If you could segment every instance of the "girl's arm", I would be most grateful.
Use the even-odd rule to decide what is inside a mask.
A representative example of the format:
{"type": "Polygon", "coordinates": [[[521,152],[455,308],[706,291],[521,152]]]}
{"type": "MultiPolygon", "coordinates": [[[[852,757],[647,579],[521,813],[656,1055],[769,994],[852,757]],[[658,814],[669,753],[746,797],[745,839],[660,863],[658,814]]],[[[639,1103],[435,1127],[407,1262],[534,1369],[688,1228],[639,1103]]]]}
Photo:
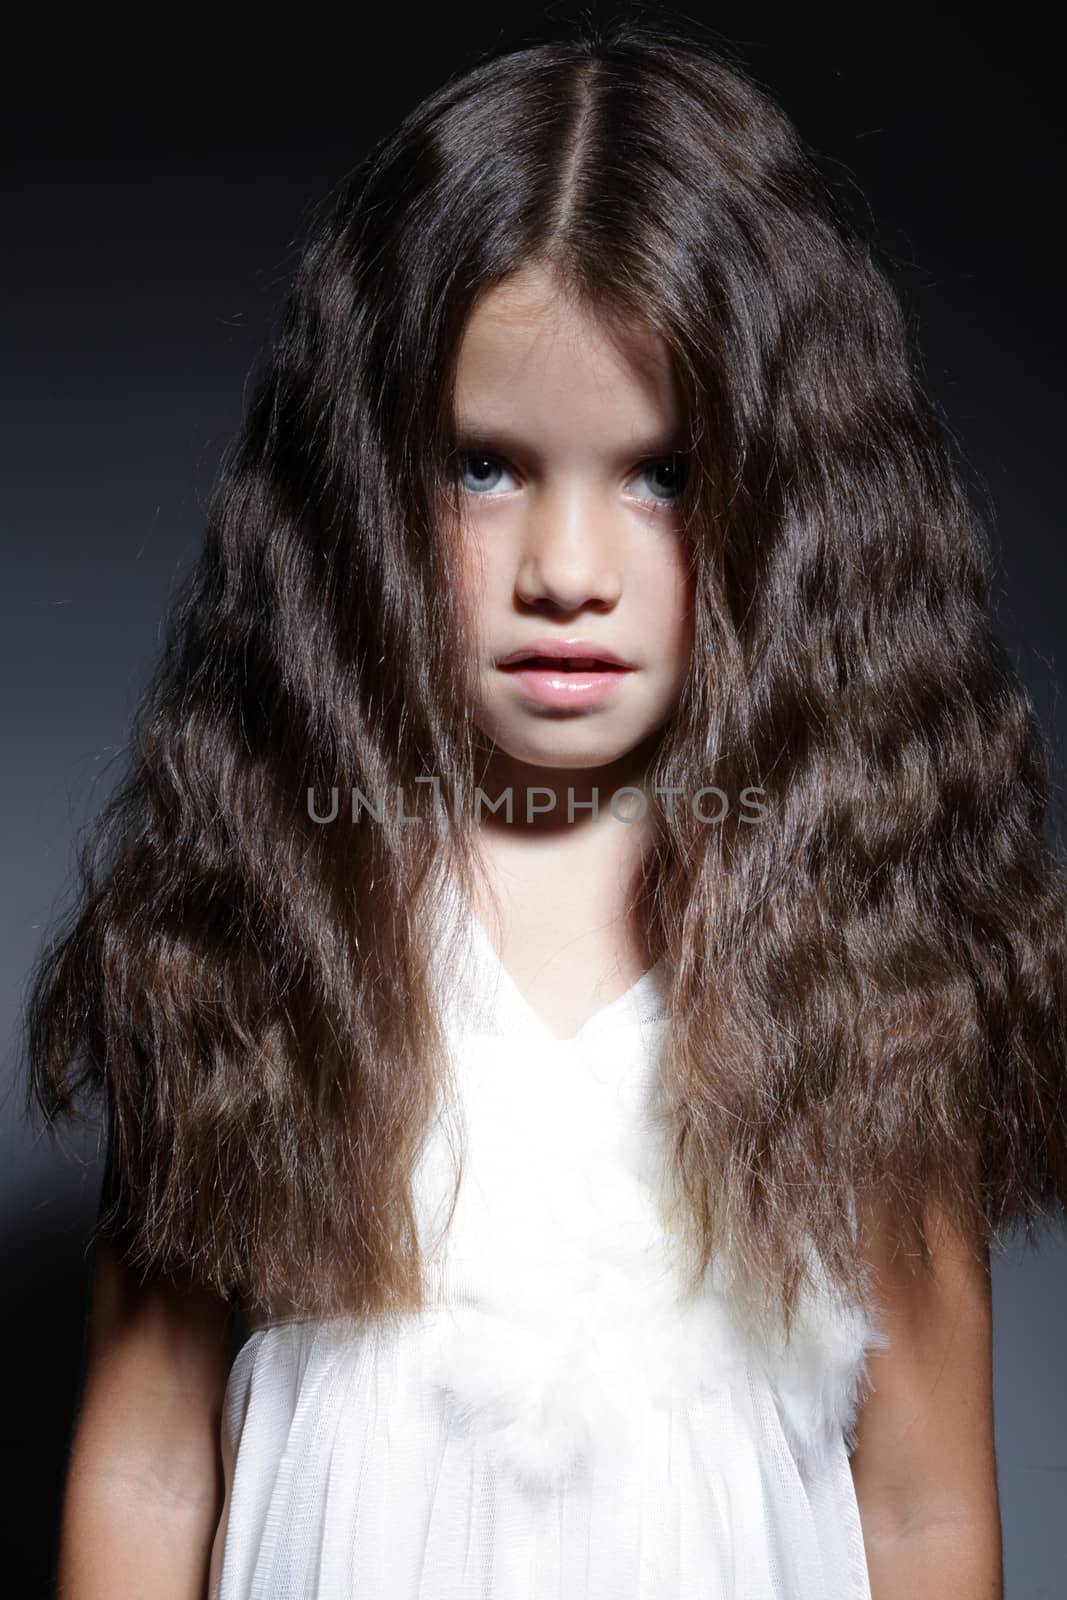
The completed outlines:
{"type": "Polygon", "coordinates": [[[151,1595],[154,1600],[205,1600],[212,1542],[222,1507],[220,1421],[230,1358],[230,1307],[208,1292],[155,1285],[142,1288],[122,1268],[110,1243],[100,1238],[95,1251],[93,1289],[81,1406],[70,1458],[63,1507],[57,1578],[59,1600],[112,1600],[119,1595],[151,1595]]]}
{"type": "Polygon", "coordinates": [[[852,1465],[874,1600],[1003,1600],[1001,1533],[993,1430],[991,1287],[987,1252],[977,1252],[937,1213],[931,1213],[930,1239],[934,1272],[909,1271],[902,1254],[891,1249],[892,1219],[886,1206],[866,1201],[858,1209],[891,1348],[871,1353],[868,1364],[873,1389],[861,1408],[852,1465]]]}

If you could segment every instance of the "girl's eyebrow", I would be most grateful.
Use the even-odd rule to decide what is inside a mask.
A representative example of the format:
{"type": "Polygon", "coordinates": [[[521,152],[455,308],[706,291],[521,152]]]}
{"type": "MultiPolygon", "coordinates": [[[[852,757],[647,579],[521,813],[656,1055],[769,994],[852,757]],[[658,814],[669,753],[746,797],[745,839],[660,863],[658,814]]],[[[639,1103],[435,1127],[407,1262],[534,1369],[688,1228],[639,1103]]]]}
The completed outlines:
{"type": "MultiPolygon", "coordinates": [[[[461,450],[510,455],[528,454],[536,458],[537,452],[533,451],[506,427],[487,427],[476,423],[457,422],[452,429],[454,447],[461,450]]],[[[688,448],[689,440],[684,424],[679,423],[676,427],[636,441],[619,452],[620,461],[676,455],[688,448]]]]}

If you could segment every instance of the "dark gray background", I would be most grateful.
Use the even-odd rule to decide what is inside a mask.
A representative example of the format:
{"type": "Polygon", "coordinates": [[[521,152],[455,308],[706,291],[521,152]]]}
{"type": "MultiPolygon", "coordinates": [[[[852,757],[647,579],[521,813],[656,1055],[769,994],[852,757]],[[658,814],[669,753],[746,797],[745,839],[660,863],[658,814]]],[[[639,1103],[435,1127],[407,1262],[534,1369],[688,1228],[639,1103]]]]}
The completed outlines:
{"type": "MultiPolygon", "coordinates": [[[[159,640],[160,617],[199,544],[203,506],[222,449],[242,415],[245,380],[295,265],[309,203],[336,185],[374,139],[482,44],[547,11],[461,3],[429,18],[405,3],[347,24],[303,6],[270,25],[261,11],[241,26],[222,14],[200,33],[182,11],[142,21],[151,36],[56,18],[10,36],[0,113],[6,121],[2,583],[7,813],[0,988],[5,1045],[0,1122],[6,1397],[0,1409],[4,1475],[0,1562],[8,1594],[46,1595],[78,1376],[89,1263],[86,1247],[101,1178],[96,1135],[69,1135],[58,1149],[21,1117],[20,1007],[30,962],[70,887],[75,838],[110,790],[122,760],[128,719],[159,640]]],[[[922,341],[926,381],[943,408],[998,554],[996,605],[1000,625],[1062,761],[1057,696],[1065,581],[1062,566],[1062,261],[1055,247],[1064,153],[1060,44],[1031,13],[956,16],[938,7],[781,8],[757,3],[686,8],[740,49],[865,216],[922,341]]],[[[1062,1352],[1067,1315],[1067,1250],[1055,1232],[1029,1253],[1016,1241],[995,1261],[996,1414],[1009,1600],[1059,1595],[1067,1560],[1067,1409],[1062,1352]]],[[[1062,811],[1057,801],[1049,834],[1058,842],[1062,811]]]]}

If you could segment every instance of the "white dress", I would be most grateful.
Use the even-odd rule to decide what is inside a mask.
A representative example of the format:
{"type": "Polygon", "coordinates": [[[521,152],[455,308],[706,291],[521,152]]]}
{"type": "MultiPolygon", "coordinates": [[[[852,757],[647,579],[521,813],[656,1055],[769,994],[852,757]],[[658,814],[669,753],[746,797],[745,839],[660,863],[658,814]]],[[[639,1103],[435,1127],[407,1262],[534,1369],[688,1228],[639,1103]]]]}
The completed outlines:
{"type": "Polygon", "coordinates": [[[430,1308],[392,1335],[349,1318],[300,1321],[277,1314],[252,1326],[229,1375],[221,1430],[226,1496],[211,1558],[209,1600],[715,1600],[871,1600],[867,1567],[848,1454],[869,1352],[886,1337],[858,1311],[812,1295],[791,1344],[776,1351],[748,1349],[713,1288],[683,1304],[656,1180],[659,1146],[645,1126],[665,1026],[663,969],[655,966],[567,1041],[552,1036],[517,989],[467,905],[455,894],[441,904],[465,929],[467,957],[440,987],[458,1093],[427,1143],[416,1190],[433,1291],[430,1308]],[[444,1232],[457,1138],[464,1156],[457,1209],[444,1232]]]}

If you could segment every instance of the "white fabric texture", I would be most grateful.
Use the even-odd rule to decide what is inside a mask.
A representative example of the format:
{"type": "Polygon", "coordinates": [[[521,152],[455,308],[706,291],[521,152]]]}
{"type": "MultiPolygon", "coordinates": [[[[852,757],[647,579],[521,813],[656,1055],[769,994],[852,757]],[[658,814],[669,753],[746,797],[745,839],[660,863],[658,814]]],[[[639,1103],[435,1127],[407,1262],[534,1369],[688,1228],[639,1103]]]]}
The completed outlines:
{"type": "Polygon", "coordinates": [[[226,1497],[211,1559],[210,1600],[738,1600],[871,1600],[849,1458],[857,1406],[867,1380],[866,1355],[887,1340],[860,1312],[812,1294],[788,1347],[756,1350],[744,1342],[712,1280],[700,1297],[683,1302],[659,1181],[661,1150],[647,1123],[666,1024],[664,968],[655,966],[568,1040],[557,1039],[531,1010],[458,891],[442,906],[466,931],[465,957],[439,987],[457,1088],[426,1147],[416,1188],[433,1292],[429,1309],[393,1334],[350,1318],[300,1320],[277,1313],[253,1326],[230,1371],[221,1430],[226,1497]],[[455,1214],[445,1229],[457,1148],[464,1170],[455,1214]]]}

